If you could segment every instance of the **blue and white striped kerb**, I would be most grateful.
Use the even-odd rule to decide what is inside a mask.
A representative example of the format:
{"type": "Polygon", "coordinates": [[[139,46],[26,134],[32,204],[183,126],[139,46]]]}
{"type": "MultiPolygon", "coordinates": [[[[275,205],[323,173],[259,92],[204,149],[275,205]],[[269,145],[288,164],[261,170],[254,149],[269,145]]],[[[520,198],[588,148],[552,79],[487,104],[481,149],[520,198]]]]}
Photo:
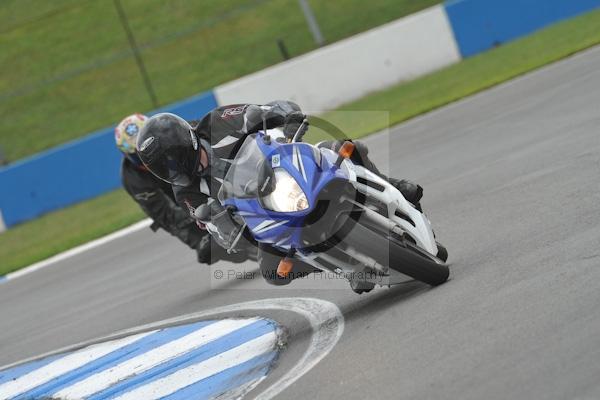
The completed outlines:
{"type": "Polygon", "coordinates": [[[75,351],[48,357],[0,371],[0,399],[88,399],[92,400],[107,399],[185,399],[236,398],[244,395],[266,377],[277,358],[281,331],[273,321],[259,318],[204,321],[146,332],[86,347],[75,351]]]}

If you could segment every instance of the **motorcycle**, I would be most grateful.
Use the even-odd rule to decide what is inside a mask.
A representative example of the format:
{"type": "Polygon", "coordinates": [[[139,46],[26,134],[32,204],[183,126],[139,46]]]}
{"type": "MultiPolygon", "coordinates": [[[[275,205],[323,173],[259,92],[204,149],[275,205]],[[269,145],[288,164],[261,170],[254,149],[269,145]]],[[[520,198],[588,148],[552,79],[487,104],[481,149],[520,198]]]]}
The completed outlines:
{"type": "Polygon", "coordinates": [[[346,276],[352,289],[359,294],[372,290],[376,285],[389,286],[406,282],[407,276],[431,285],[440,285],[448,279],[447,251],[436,239],[430,223],[425,214],[418,210],[393,186],[377,175],[350,160],[354,147],[352,142],[346,141],[338,152],[304,143],[299,129],[292,141],[286,140],[280,131],[266,129],[248,137],[238,152],[223,180],[218,199],[222,206],[229,209],[256,241],[267,244],[286,254],[278,265],[277,274],[284,278],[293,270],[294,260],[301,260],[322,271],[328,271],[346,276]]]}

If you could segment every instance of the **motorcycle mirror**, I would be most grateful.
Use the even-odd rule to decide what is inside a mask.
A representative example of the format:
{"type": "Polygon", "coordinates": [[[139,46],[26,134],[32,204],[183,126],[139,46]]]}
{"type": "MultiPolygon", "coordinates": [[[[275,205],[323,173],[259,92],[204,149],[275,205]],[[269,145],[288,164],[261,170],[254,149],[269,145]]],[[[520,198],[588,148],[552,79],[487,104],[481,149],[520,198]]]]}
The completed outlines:
{"type": "Polygon", "coordinates": [[[254,105],[250,105],[246,108],[245,113],[245,115],[248,120],[252,123],[256,123],[263,120],[263,111],[260,106],[254,105]]]}

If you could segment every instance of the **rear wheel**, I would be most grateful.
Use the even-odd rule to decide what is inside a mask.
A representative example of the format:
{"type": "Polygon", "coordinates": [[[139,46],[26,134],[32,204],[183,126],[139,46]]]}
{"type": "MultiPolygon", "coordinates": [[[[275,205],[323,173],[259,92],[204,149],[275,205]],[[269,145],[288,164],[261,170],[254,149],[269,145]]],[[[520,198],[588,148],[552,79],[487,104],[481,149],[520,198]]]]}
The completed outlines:
{"type": "Polygon", "coordinates": [[[449,277],[449,269],[447,265],[436,262],[434,257],[407,241],[394,237],[387,237],[357,222],[345,235],[342,241],[356,250],[374,259],[380,264],[389,267],[401,273],[433,286],[439,285],[447,281],[449,277]]]}

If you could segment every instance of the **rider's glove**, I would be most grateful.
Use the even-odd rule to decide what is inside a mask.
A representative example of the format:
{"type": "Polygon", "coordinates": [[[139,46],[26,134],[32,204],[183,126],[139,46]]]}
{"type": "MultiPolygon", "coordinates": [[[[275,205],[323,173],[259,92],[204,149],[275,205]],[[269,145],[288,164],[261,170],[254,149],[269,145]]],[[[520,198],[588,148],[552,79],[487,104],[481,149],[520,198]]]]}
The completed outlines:
{"type": "Polygon", "coordinates": [[[215,262],[219,260],[219,253],[213,254],[212,250],[211,235],[207,233],[201,240],[196,247],[197,257],[198,262],[201,263],[210,265],[215,262]]]}
{"type": "Polygon", "coordinates": [[[284,122],[283,132],[286,138],[291,140],[302,126],[302,132],[301,130],[300,135],[304,134],[308,128],[308,122],[306,119],[306,115],[299,111],[295,111],[286,115],[284,122]]]}
{"type": "Polygon", "coordinates": [[[224,260],[235,263],[241,263],[249,259],[256,261],[255,251],[251,248],[241,249],[237,252],[229,254],[224,248],[217,244],[213,243],[214,239],[210,234],[206,234],[196,247],[197,257],[198,263],[210,265],[220,260],[224,260]]]}
{"type": "Polygon", "coordinates": [[[196,208],[195,215],[196,220],[205,224],[206,228],[212,236],[213,240],[229,252],[236,251],[236,246],[242,235],[245,225],[232,214],[230,210],[224,207],[217,201],[213,200],[196,208]]]}

